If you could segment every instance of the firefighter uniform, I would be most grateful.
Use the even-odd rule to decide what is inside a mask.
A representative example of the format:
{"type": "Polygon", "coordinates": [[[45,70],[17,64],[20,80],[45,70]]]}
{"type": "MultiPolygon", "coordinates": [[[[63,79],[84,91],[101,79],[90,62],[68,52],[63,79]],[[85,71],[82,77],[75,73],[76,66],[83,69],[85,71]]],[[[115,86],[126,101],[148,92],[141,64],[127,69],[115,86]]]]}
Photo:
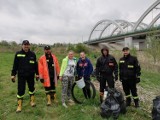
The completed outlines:
{"type": "MultiPolygon", "coordinates": [[[[22,104],[22,100],[25,93],[26,82],[27,82],[29,90],[29,92],[31,99],[31,106],[35,106],[34,99],[34,92],[35,88],[34,85],[35,84],[34,81],[35,72],[37,76],[38,74],[38,67],[36,59],[36,57],[35,53],[29,50],[30,51],[26,52],[22,49],[22,50],[17,52],[15,55],[11,76],[16,76],[17,73],[18,79],[18,91],[17,95],[18,101],[18,105],[21,104],[22,104]]],[[[22,111],[20,110],[22,109],[18,110],[16,111],[18,112],[22,111]]]]}
{"type": "Polygon", "coordinates": [[[131,102],[131,96],[130,92],[131,92],[135,103],[135,107],[138,107],[139,105],[139,100],[137,92],[136,83],[139,82],[140,77],[141,73],[141,71],[140,73],[141,69],[140,66],[136,57],[132,56],[129,53],[128,55],[121,58],[120,57],[119,66],[119,73],[120,81],[122,82],[124,93],[125,91],[126,98],[126,102],[127,106],[130,106],[131,102]]]}
{"type": "Polygon", "coordinates": [[[97,79],[100,83],[100,102],[104,101],[103,100],[104,89],[106,88],[106,81],[107,83],[110,88],[114,88],[114,79],[117,80],[118,80],[118,66],[116,61],[114,57],[113,56],[109,54],[109,50],[106,48],[104,48],[100,51],[102,52],[102,56],[97,59],[96,67],[96,71],[97,79]],[[108,52],[108,54],[106,55],[107,56],[103,55],[103,50],[107,50],[108,52]],[[114,77],[113,75],[114,73],[114,77]]]}

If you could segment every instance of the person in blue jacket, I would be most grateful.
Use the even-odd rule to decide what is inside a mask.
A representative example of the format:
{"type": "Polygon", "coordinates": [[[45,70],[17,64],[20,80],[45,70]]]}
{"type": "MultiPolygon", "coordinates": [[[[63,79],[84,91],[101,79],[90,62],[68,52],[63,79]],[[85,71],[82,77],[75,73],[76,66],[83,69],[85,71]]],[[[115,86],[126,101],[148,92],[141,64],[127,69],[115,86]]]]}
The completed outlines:
{"type": "MultiPolygon", "coordinates": [[[[76,69],[77,71],[78,79],[81,79],[83,76],[84,80],[85,81],[90,81],[90,75],[91,75],[93,71],[93,67],[92,64],[88,58],[86,57],[85,52],[81,52],[80,55],[80,57],[77,63],[76,69]]],[[[83,89],[83,93],[84,91],[85,98],[91,98],[90,84],[86,82],[86,85],[83,89]]]]}

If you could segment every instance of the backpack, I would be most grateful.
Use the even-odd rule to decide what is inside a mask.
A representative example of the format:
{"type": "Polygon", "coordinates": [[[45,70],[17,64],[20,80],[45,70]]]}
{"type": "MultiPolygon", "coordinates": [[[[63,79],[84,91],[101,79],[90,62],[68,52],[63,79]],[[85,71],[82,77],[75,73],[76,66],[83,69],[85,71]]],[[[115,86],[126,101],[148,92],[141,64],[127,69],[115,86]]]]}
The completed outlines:
{"type": "Polygon", "coordinates": [[[114,88],[109,88],[105,89],[108,91],[107,97],[105,99],[102,103],[100,107],[101,111],[100,113],[103,118],[108,118],[112,116],[113,116],[114,119],[117,119],[120,113],[125,114],[126,112],[126,105],[123,94],[119,91],[118,91],[114,88]]]}
{"type": "Polygon", "coordinates": [[[154,100],[153,98],[153,102],[152,115],[152,119],[155,120],[160,120],[160,96],[157,96],[154,100]]]}

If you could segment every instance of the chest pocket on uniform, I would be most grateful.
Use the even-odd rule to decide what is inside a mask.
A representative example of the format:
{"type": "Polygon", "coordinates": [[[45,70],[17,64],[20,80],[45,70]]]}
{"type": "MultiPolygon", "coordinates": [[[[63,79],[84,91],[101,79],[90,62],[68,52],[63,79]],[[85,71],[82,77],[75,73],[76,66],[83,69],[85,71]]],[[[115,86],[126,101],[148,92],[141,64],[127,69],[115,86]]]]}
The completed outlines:
{"type": "Polygon", "coordinates": [[[30,64],[34,64],[36,62],[34,60],[30,60],[29,62],[30,64]]]}
{"type": "Polygon", "coordinates": [[[114,68],[115,65],[113,59],[110,59],[108,63],[108,65],[110,68],[114,68]]]}
{"type": "Polygon", "coordinates": [[[32,64],[36,63],[35,62],[33,57],[30,57],[29,63],[32,64]]]}
{"type": "Polygon", "coordinates": [[[124,60],[119,60],[121,61],[118,63],[122,64],[126,62],[124,60]]]}
{"type": "Polygon", "coordinates": [[[134,67],[134,65],[128,65],[128,67],[127,65],[128,69],[133,69],[134,67]]]}
{"type": "Polygon", "coordinates": [[[114,63],[112,62],[110,62],[108,63],[110,67],[114,66],[114,63]]]}

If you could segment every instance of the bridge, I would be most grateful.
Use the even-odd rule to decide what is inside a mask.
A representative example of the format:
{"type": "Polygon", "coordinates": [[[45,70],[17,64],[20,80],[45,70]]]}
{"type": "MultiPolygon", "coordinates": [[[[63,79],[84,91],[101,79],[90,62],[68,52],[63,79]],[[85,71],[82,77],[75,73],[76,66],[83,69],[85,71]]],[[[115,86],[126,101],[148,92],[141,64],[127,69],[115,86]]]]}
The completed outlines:
{"type": "MultiPolygon", "coordinates": [[[[143,20],[150,14],[155,10],[160,9],[159,7],[158,9],[158,5],[160,5],[160,0],[157,0],[147,9],[137,21],[138,22],[131,22],[124,20],[110,20],[108,19],[102,20],[96,23],[96,24],[91,31],[88,41],[86,41],[83,43],[90,45],[99,45],[104,44],[108,46],[108,47],[112,47],[111,46],[116,48],[116,46],[120,46],[122,47],[126,46],[131,47],[129,48],[135,47],[140,50],[146,47],[145,40],[146,42],[146,37],[151,31],[151,29],[155,29],[156,34],[158,35],[160,32],[160,25],[155,25],[155,23],[159,20],[160,16],[160,12],[159,11],[155,17],[154,17],[149,24],[143,23],[143,20]]],[[[153,17],[153,15],[151,16],[153,17]]]]}

